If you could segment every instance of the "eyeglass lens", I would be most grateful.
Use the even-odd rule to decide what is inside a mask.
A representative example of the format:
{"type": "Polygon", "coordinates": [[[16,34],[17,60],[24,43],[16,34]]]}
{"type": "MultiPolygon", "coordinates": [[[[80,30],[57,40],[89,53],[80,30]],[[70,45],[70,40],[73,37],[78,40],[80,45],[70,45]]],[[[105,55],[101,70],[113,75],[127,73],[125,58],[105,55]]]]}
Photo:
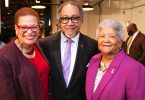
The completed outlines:
{"type": "Polygon", "coordinates": [[[29,31],[27,30],[30,29],[35,32],[36,31],[38,30],[38,25],[32,26],[27,26],[17,25],[19,29],[25,32],[29,31]]]}
{"type": "Polygon", "coordinates": [[[69,22],[70,19],[73,23],[78,23],[80,19],[80,16],[75,16],[73,17],[68,18],[70,17],[62,17],[61,16],[60,21],[65,24],[69,22]]]}

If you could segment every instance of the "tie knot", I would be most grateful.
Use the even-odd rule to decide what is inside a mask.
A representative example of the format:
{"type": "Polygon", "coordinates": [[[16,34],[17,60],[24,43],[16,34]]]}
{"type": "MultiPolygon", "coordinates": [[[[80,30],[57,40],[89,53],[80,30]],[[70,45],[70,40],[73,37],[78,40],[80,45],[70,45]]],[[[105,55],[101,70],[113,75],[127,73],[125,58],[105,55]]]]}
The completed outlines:
{"type": "Polygon", "coordinates": [[[73,41],[70,37],[69,39],[68,37],[67,42],[71,44],[73,41]]]}

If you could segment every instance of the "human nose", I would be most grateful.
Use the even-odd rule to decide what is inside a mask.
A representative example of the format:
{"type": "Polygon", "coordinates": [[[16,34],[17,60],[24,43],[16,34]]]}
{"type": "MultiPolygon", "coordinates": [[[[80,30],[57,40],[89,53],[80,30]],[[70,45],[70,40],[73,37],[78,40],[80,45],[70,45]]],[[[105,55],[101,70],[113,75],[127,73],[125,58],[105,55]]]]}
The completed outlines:
{"type": "Polygon", "coordinates": [[[69,19],[67,25],[73,25],[74,24],[71,19],[69,19]]]}
{"type": "Polygon", "coordinates": [[[104,42],[109,42],[110,39],[109,36],[105,36],[104,38],[104,42]]]}
{"type": "Polygon", "coordinates": [[[33,32],[30,27],[29,29],[28,27],[27,32],[31,33],[32,32],[33,32]]]}

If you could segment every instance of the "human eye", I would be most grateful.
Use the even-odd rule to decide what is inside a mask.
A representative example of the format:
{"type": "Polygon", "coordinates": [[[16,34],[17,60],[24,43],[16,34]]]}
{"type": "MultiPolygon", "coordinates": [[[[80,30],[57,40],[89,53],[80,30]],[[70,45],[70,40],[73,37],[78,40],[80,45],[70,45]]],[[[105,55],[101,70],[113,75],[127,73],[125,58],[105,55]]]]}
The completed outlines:
{"type": "Polygon", "coordinates": [[[36,29],[37,31],[37,27],[33,26],[30,28],[35,31],[36,29]]]}
{"type": "Polygon", "coordinates": [[[65,24],[69,21],[69,18],[67,17],[62,17],[61,16],[60,21],[65,24]]]}
{"type": "Polygon", "coordinates": [[[21,26],[21,28],[20,26],[21,30],[27,30],[29,28],[26,26],[21,26]]]}
{"type": "Polygon", "coordinates": [[[33,31],[37,31],[38,30],[38,26],[34,25],[35,26],[31,26],[30,29],[33,31]]]}
{"type": "Polygon", "coordinates": [[[80,18],[79,16],[75,16],[71,18],[73,22],[78,22],[80,18]]]}
{"type": "Polygon", "coordinates": [[[99,35],[99,37],[106,37],[103,35],[99,35]]]}
{"type": "Polygon", "coordinates": [[[116,35],[109,35],[109,38],[114,39],[118,38],[117,37],[116,35]]]}
{"type": "Polygon", "coordinates": [[[66,21],[70,20],[69,19],[68,17],[62,17],[61,20],[66,21]]]}
{"type": "Polygon", "coordinates": [[[115,38],[115,36],[113,35],[111,35],[108,37],[115,38]]]}
{"type": "Polygon", "coordinates": [[[33,28],[37,28],[37,26],[30,26],[33,28]]]}

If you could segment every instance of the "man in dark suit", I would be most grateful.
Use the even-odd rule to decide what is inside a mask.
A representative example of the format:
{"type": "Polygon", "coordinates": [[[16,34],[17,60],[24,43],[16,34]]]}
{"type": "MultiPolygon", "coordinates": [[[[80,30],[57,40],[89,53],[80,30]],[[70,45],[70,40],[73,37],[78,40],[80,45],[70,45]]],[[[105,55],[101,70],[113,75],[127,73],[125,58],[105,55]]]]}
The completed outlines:
{"type": "MultiPolygon", "coordinates": [[[[59,24],[60,29],[61,30],[51,35],[40,41],[40,44],[44,52],[44,53],[48,59],[51,67],[51,80],[50,78],[52,100],[86,100],[85,91],[85,84],[86,74],[88,63],[91,57],[97,53],[98,52],[97,41],[92,39],[87,36],[83,35],[80,31],[81,24],[83,23],[83,18],[84,16],[82,8],[79,4],[73,1],[69,1],[64,3],[58,8],[57,16],[59,24]],[[70,69],[68,75],[68,80],[66,81],[65,79],[64,70],[65,65],[63,65],[64,61],[63,60],[67,54],[65,54],[68,39],[71,39],[72,43],[71,44],[71,58],[70,56],[71,61],[69,69],[70,69]]],[[[68,57],[65,61],[69,59],[68,57]]]]}
{"type": "Polygon", "coordinates": [[[139,31],[138,30],[136,24],[132,23],[127,27],[127,31],[129,36],[126,41],[125,43],[125,47],[126,53],[130,56],[143,64],[144,64],[145,67],[145,35],[139,31]]]}

